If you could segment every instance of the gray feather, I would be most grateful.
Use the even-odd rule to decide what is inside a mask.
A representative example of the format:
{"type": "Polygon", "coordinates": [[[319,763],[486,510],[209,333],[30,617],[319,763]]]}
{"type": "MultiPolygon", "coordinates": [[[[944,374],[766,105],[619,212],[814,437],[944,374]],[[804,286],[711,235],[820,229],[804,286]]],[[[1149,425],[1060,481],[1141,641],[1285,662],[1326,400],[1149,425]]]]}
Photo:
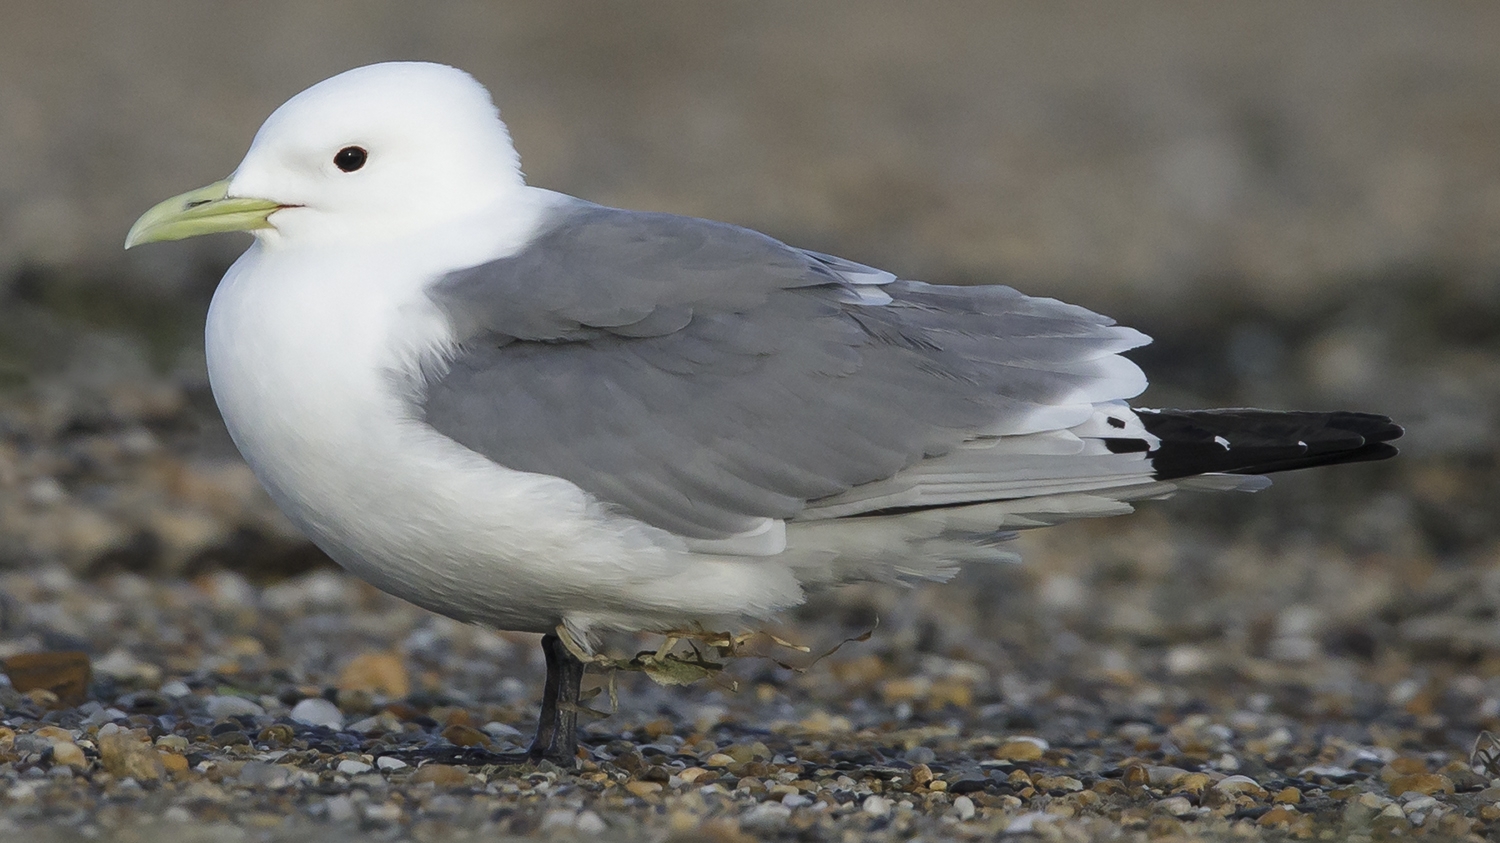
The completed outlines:
{"type": "Polygon", "coordinates": [[[580,202],[567,208],[521,253],[448,275],[430,287],[432,297],[454,322],[461,344],[446,372],[428,382],[423,409],[430,426],[505,467],[563,477],[630,515],[685,537],[718,540],[753,528],[764,518],[793,518],[813,501],[886,479],[981,433],[1021,432],[1059,401],[1119,398],[1112,355],[1146,341],[1141,335],[1087,310],[1000,287],[940,287],[909,281],[841,259],[794,249],[753,231],[694,218],[616,210],[580,202]]]}

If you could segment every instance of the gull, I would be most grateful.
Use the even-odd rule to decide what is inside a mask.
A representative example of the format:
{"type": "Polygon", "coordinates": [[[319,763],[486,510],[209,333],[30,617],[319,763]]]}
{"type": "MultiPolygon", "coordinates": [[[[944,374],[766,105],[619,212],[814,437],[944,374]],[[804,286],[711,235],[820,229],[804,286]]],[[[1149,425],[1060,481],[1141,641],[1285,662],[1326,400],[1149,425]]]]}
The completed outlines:
{"type": "Polygon", "coordinates": [[[601,631],[666,631],[750,623],[802,602],[807,591],[850,582],[944,580],[965,563],[1010,558],[1001,545],[1015,530],[1130,512],[1132,503],[1186,489],[1257,490],[1268,472],[1389,457],[1402,430],[1385,417],[1365,413],[1131,409],[1147,378],[1123,353],[1150,340],[1087,309],[997,286],[931,286],[718,221],[605,207],[525,184],[511,137],[486,89],[463,71],[432,63],[384,63],[351,70],[310,87],[273,111],[230,178],[155,205],[130,230],[125,247],[217,232],[250,231],[256,239],[217,285],[206,323],[207,362],[213,394],[235,444],[276,503],[332,560],[381,589],[441,615],[507,630],[541,633],[548,671],[537,735],[525,758],[572,764],[578,753],[576,721],[587,643],[601,631]]]}

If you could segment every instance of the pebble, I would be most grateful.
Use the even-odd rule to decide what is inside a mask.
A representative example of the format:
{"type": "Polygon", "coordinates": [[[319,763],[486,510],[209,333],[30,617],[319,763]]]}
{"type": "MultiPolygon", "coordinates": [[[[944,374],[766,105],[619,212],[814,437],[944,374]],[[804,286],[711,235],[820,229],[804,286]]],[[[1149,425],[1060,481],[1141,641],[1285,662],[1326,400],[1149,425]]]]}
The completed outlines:
{"type": "Polygon", "coordinates": [[[1041,758],[1048,747],[1046,742],[1039,738],[1013,738],[1000,745],[993,753],[993,757],[999,760],[1018,762],[1033,761],[1041,758]]]}
{"type": "Polygon", "coordinates": [[[239,773],[239,784],[250,787],[263,787],[274,790],[286,787],[291,784],[293,777],[293,770],[279,765],[257,761],[249,761],[244,764],[239,773]]]}
{"type": "Polygon", "coordinates": [[[205,712],[216,720],[221,720],[238,716],[260,716],[265,714],[264,708],[255,702],[242,697],[231,695],[216,695],[206,697],[203,701],[205,712]]]}
{"type": "Polygon", "coordinates": [[[408,781],[413,784],[432,783],[440,787],[454,787],[467,784],[470,775],[462,768],[444,764],[430,763],[421,766],[412,774],[408,781]]]}
{"type": "Polygon", "coordinates": [[[140,781],[155,781],[161,779],[167,772],[158,752],[145,739],[143,734],[127,731],[117,731],[109,734],[101,734],[98,742],[101,764],[107,772],[119,778],[130,778],[140,781]]]}
{"type": "Polygon", "coordinates": [[[91,673],[90,659],[86,653],[75,651],[54,651],[13,655],[3,660],[0,665],[15,690],[22,693],[43,690],[54,693],[61,702],[76,705],[85,701],[91,673]]]}
{"type": "Polygon", "coordinates": [[[351,776],[359,775],[369,772],[373,769],[373,765],[350,759],[346,759],[339,762],[335,768],[338,773],[351,776]]]}
{"type": "Polygon", "coordinates": [[[889,801],[878,795],[872,795],[864,799],[861,805],[861,810],[865,813],[875,817],[885,817],[891,812],[891,806],[889,801]]]}
{"type": "Polygon", "coordinates": [[[293,721],[307,725],[338,729],[344,725],[344,718],[342,712],[331,702],[325,699],[317,697],[309,697],[298,702],[291,710],[289,716],[293,721]]]}
{"type": "Polygon", "coordinates": [[[1188,799],[1179,796],[1165,799],[1157,803],[1156,807],[1160,810],[1175,817],[1181,817],[1193,813],[1195,809],[1193,805],[1188,799]]]}
{"type": "Polygon", "coordinates": [[[972,799],[967,796],[961,795],[954,799],[952,807],[952,811],[959,820],[966,821],[973,819],[976,814],[976,807],[972,799]]]}
{"type": "Polygon", "coordinates": [[[585,810],[580,812],[574,822],[574,828],[579,832],[588,836],[596,836],[601,835],[609,828],[604,820],[595,812],[591,810],[585,810]]]}
{"type": "Polygon", "coordinates": [[[380,694],[394,698],[404,698],[409,694],[411,685],[409,673],[400,654],[388,651],[362,653],[350,661],[340,673],[335,684],[340,692],[360,691],[380,694]]]}
{"type": "Polygon", "coordinates": [[[408,767],[407,763],[401,759],[390,756],[383,756],[375,760],[375,766],[382,771],[392,771],[402,769],[408,767]]]}
{"type": "Polygon", "coordinates": [[[1389,784],[1389,791],[1394,796],[1399,796],[1404,793],[1411,792],[1426,795],[1437,793],[1451,794],[1455,792],[1455,787],[1451,779],[1441,774],[1421,772],[1407,775],[1400,775],[1392,779],[1389,784]]]}

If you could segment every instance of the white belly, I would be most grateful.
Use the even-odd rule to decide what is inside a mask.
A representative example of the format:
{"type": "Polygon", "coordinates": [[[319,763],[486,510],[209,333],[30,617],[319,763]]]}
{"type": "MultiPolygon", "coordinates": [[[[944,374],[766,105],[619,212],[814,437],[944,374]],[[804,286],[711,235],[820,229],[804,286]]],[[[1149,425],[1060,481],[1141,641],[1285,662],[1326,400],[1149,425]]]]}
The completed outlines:
{"type": "Polygon", "coordinates": [[[796,584],[774,560],[695,559],[668,535],[614,515],[564,479],[507,470],[433,431],[418,418],[414,397],[419,366],[436,364],[450,333],[446,321],[412,279],[412,268],[377,253],[300,255],[256,247],[235,263],[215,294],[208,321],[207,356],[213,392],[235,443],[277,503],[332,559],[384,590],[444,615],[515,630],[547,631],[562,623],[633,628],[669,626],[696,618],[768,611],[801,598],[796,584]]]}

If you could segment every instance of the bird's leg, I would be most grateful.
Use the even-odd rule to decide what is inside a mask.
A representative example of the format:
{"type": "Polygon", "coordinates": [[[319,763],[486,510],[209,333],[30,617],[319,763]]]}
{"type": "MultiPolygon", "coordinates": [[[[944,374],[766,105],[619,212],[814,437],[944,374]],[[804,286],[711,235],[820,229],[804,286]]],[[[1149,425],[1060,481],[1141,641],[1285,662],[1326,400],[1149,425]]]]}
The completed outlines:
{"type": "Polygon", "coordinates": [[[574,656],[556,633],[547,633],[542,640],[547,670],[540,718],[536,737],[527,755],[533,762],[545,759],[563,766],[573,766],[577,749],[577,717],[581,682],[585,667],[584,663],[574,656]]]}

